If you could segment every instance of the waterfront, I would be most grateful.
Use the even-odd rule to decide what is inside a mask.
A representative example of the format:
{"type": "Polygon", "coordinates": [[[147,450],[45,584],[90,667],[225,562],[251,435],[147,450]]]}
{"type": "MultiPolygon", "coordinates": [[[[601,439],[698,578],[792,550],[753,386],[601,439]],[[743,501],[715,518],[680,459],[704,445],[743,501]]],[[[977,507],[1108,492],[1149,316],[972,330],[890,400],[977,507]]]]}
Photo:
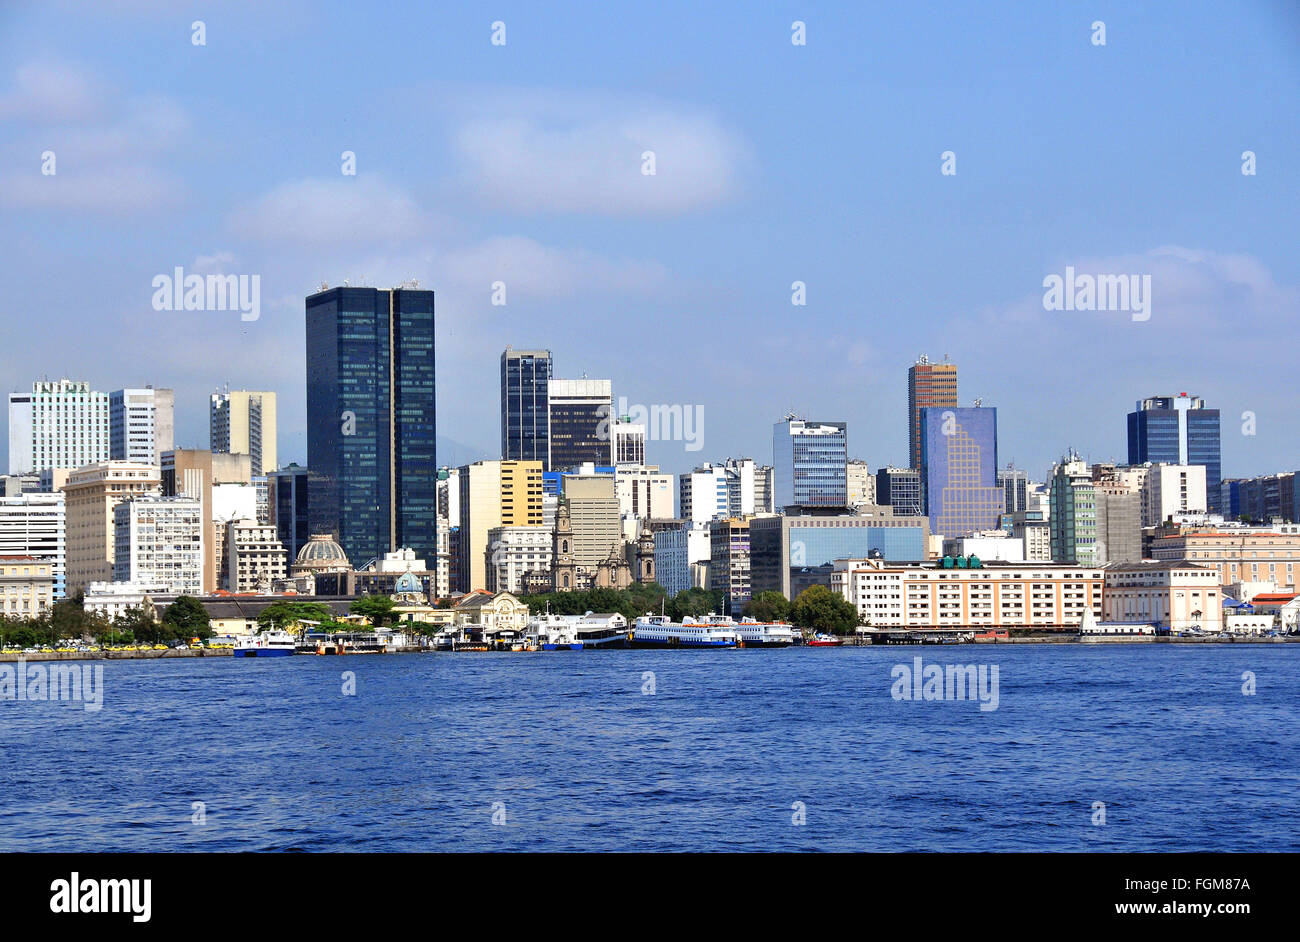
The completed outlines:
{"type": "Polygon", "coordinates": [[[4,851],[169,850],[1294,850],[1300,847],[1300,718],[1300,650],[1291,645],[1127,645],[1109,644],[707,651],[621,651],[541,654],[130,661],[104,664],[104,708],[92,713],[61,702],[3,702],[0,845],[4,851]],[[996,664],[1001,686],[998,708],[985,713],[973,702],[900,702],[890,698],[891,668],[921,654],[930,664],[996,664]],[[1243,696],[1243,672],[1254,672],[1257,693],[1243,696]],[[347,670],[355,673],[355,697],[341,694],[347,670]],[[1106,824],[1094,825],[1094,802],[1105,802],[1106,824]],[[792,823],[799,801],[807,824],[792,823]]]}

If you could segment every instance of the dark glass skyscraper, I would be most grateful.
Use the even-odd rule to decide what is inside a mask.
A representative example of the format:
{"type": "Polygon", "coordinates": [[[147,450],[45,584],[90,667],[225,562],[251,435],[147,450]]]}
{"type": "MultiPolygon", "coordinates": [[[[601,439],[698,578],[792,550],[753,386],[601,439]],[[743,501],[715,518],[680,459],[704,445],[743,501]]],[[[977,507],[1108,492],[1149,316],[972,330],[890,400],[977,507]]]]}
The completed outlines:
{"type": "Polygon", "coordinates": [[[1128,464],[1135,465],[1150,462],[1201,465],[1205,466],[1207,499],[1211,511],[1218,511],[1221,500],[1220,412],[1216,409],[1206,409],[1203,399],[1182,393],[1177,396],[1153,397],[1136,402],[1136,410],[1128,415],[1128,464]]]}
{"type": "Polygon", "coordinates": [[[312,533],[334,533],[355,568],[398,547],[409,547],[431,564],[436,559],[437,473],[435,434],[434,292],[428,290],[344,287],[325,290],[306,298],[308,464],[310,471],[310,528],[312,533]]]}
{"type": "Polygon", "coordinates": [[[549,419],[549,386],[552,373],[552,358],[549,350],[517,350],[507,347],[501,357],[501,456],[503,460],[537,460],[543,462],[543,470],[549,470],[550,432],[549,419]]]}

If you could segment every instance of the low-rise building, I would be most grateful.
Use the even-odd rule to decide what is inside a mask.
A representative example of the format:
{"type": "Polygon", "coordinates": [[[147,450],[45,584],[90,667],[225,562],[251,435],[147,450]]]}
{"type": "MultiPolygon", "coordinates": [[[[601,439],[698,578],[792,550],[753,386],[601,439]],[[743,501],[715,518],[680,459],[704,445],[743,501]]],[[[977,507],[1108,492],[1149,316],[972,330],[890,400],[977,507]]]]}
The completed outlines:
{"type": "Polygon", "coordinates": [[[1044,630],[1078,629],[1088,611],[1098,618],[1102,612],[1104,578],[1100,568],[1057,563],[987,562],[949,557],[933,562],[892,562],[878,558],[836,559],[830,586],[855,606],[863,623],[876,628],[930,629],[937,628],[1024,628],[1044,630]]]}
{"type": "Polygon", "coordinates": [[[1104,613],[1106,622],[1150,623],[1175,632],[1192,629],[1214,632],[1222,630],[1223,595],[1217,572],[1204,566],[1180,562],[1145,561],[1112,565],[1105,569],[1104,613]]]}
{"type": "Polygon", "coordinates": [[[54,565],[51,559],[27,556],[0,556],[0,616],[8,618],[33,619],[42,617],[50,612],[54,599],[54,565]]]}

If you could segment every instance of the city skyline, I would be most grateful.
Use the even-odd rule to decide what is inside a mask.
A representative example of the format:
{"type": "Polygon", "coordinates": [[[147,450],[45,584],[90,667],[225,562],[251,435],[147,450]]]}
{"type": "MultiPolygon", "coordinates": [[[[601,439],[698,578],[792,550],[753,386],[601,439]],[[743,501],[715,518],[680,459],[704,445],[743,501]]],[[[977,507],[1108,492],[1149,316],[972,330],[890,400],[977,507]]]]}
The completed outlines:
{"type": "Polygon", "coordinates": [[[445,465],[498,455],[497,361],[504,345],[553,350],[557,376],[606,376],[630,403],[700,405],[706,420],[702,455],[651,438],[646,460],[678,474],[707,456],[750,455],[764,462],[770,424],[791,409],[848,423],[850,453],[875,467],[908,465],[902,372],[921,351],[962,365],[962,407],[979,397],[1001,409],[1001,454],[1041,479],[1063,447],[1097,460],[1124,459],[1124,417],[1138,398],[1190,389],[1223,412],[1223,476],[1267,474],[1293,465],[1290,435],[1300,393],[1265,386],[1258,353],[1300,339],[1300,262],[1290,249],[1300,131],[1270,116],[1297,104],[1294,14],[1278,3],[1238,11],[1251,28],[1224,33],[1213,5],[1134,11],[1023,10],[1013,19],[956,11],[806,11],[807,46],[791,45],[789,17],[678,7],[649,21],[571,6],[539,15],[524,5],[504,4],[509,44],[492,46],[489,20],[470,10],[410,11],[407,28],[434,38],[437,65],[417,74],[382,55],[383,41],[346,8],[325,23],[239,5],[208,16],[205,47],[191,45],[188,26],[155,9],[83,10],[73,19],[43,8],[6,9],[0,59],[1,187],[8,217],[0,263],[12,283],[43,287],[18,296],[9,321],[22,326],[0,356],[11,389],[65,375],[104,390],[151,383],[176,390],[178,445],[204,443],[207,395],[221,384],[280,393],[281,463],[307,460],[300,303],[321,281],[393,286],[413,277],[440,296],[438,373],[458,395],[440,400],[445,465]],[[1115,312],[1045,311],[1043,279],[1070,270],[1152,276],[1148,321],[1115,312]],[[260,316],[151,308],[152,279],[175,270],[261,276],[260,316]],[[345,48],[373,62],[364,73],[322,74],[312,64],[345,48]],[[1100,133],[1084,135],[1069,103],[1086,90],[1100,133]],[[291,90],[308,77],[329,107],[301,111],[291,90]],[[1108,19],[1107,46],[1089,42],[1094,15],[1108,19]],[[628,54],[650,40],[663,50],[654,63],[628,54]],[[147,71],[128,52],[143,43],[153,50],[147,71]],[[657,151],[657,175],[641,173],[643,151],[657,151]],[[43,151],[57,155],[57,175],[40,174],[43,151]],[[160,355],[159,332],[187,338],[160,355]],[[1258,156],[1257,175],[1242,174],[1243,151],[1258,156]],[[1259,64],[1249,76],[1227,67],[1234,60],[1259,64]],[[790,304],[796,281],[807,289],[804,306],[790,304]],[[955,153],[955,176],[941,172],[945,152],[955,153]],[[1062,428],[1061,401],[1077,403],[1062,428]]]}

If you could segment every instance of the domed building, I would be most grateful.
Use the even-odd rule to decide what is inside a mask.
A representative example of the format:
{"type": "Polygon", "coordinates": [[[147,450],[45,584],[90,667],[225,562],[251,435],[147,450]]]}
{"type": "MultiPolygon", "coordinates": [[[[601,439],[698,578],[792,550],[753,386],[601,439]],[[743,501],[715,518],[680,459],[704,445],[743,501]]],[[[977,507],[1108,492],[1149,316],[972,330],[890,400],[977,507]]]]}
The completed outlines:
{"type": "Polygon", "coordinates": [[[351,567],[342,546],[334,540],[332,534],[314,534],[300,549],[295,562],[291,569],[291,573],[296,576],[329,572],[341,572],[350,571],[351,567]]]}

